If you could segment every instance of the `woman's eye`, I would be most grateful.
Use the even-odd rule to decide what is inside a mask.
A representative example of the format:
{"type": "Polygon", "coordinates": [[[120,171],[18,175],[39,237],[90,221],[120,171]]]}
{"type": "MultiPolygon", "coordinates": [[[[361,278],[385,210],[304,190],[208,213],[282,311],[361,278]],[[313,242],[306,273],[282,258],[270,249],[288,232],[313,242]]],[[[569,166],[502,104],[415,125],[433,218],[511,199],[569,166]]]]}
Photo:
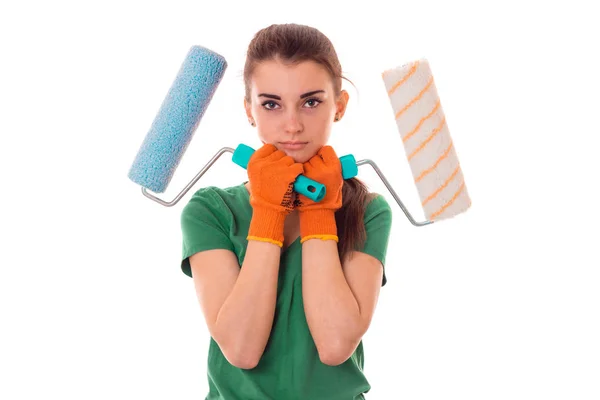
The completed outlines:
{"type": "Polygon", "coordinates": [[[319,103],[320,105],[321,101],[317,99],[311,99],[307,100],[306,104],[309,104],[307,103],[312,102],[313,104],[314,105],[309,108],[315,108],[319,103]]]}
{"type": "Polygon", "coordinates": [[[273,107],[277,105],[275,102],[271,101],[268,101],[262,104],[265,108],[269,110],[270,110],[274,109],[270,107],[265,107],[265,106],[269,104],[272,105],[273,105],[273,107]]]}

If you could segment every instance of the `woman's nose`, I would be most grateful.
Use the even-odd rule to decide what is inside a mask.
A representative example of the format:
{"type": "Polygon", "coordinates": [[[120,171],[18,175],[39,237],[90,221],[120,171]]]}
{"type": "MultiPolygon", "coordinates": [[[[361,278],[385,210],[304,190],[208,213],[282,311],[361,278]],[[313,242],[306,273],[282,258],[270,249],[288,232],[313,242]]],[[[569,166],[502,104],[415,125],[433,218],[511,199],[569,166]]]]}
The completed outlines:
{"type": "Polygon", "coordinates": [[[286,131],[290,132],[292,133],[301,131],[303,128],[302,123],[299,117],[296,113],[292,112],[287,115],[286,114],[285,127],[286,131]]]}

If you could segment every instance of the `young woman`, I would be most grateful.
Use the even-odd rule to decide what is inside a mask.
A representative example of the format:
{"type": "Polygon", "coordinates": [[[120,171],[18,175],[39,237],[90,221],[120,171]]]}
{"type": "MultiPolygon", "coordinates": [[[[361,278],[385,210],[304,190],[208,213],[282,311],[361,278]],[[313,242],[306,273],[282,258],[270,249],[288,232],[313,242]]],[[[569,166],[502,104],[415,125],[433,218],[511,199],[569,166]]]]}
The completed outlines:
{"type": "Polygon", "coordinates": [[[247,167],[248,181],[229,188],[206,187],[196,191],[182,212],[183,255],[182,270],[192,278],[211,337],[207,364],[209,389],[206,399],[242,400],[291,399],[313,400],[362,399],[371,387],[363,372],[364,365],[362,339],[370,324],[381,288],[386,282],[384,267],[392,214],[385,197],[369,192],[358,179],[343,180],[339,159],[331,146],[327,145],[333,123],[341,119],[346,109],[349,94],[341,88],[341,67],[333,46],[327,37],[315,28],[295,24],[271,25],[258,32],[249,45],[244,73],[245,87],[245,112],[263,144],[252,156],[247,167]],[[326,196],[319,203],[292,191],[293,183],[300,174],[326,185],[326,196]]]}

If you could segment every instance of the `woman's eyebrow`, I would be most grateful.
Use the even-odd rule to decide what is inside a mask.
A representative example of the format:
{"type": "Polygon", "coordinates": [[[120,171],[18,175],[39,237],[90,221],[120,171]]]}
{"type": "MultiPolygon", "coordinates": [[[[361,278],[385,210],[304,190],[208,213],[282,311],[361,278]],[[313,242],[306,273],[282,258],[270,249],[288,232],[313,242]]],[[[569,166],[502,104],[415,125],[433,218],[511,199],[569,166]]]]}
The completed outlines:
{"type": "MultiPolygon", "coordinates": [[[[264,93],[260,93],[262,94],[258,94],[258,97],[263,97],[272,98],[277,100],[281,100],[281,97],[276,95],[264,93]]],[[[312,95],[318,93],[323,93],[326,91],[322,90],[317,90],[309,92],[308,92],[301,95],[300,96],[301,99],[312,95]]]]}

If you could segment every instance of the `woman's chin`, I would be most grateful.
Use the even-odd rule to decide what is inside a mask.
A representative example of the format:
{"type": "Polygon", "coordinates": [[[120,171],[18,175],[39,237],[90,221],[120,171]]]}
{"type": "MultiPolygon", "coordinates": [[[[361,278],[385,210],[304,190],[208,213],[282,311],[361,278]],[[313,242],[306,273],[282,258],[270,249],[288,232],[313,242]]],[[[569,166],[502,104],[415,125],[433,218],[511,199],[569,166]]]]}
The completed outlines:
{"type": "Polygon", "coordinates": [[[297,150],[281,149],[286,155],[292,157],[296,163],[304,163],[308,161],[312,156],[311,154],[304,149],[302,150],[297,150]]]}
{"type": "Polygon", "coordinates": [[[302,157],[300,158],[294,158],[295,162],[299,163],[303,163],[301,164],[308,162],[310,159],[310,157],[302,157]]]}

